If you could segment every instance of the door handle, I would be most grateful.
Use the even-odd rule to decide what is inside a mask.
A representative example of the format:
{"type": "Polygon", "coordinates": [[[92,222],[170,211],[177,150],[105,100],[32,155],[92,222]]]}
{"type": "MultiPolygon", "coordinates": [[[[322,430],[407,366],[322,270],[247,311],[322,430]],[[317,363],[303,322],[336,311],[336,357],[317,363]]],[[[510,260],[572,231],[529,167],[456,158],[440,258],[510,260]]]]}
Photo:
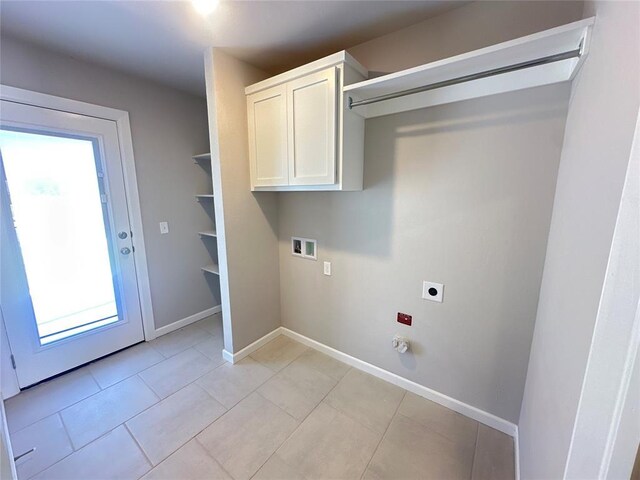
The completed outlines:
{"type": "Polygon", "coordinates": [[[132,252],[131,251],[128,247],[124,247],[120,249],[120,253],[124,255],[128,255],[132,252]]]}

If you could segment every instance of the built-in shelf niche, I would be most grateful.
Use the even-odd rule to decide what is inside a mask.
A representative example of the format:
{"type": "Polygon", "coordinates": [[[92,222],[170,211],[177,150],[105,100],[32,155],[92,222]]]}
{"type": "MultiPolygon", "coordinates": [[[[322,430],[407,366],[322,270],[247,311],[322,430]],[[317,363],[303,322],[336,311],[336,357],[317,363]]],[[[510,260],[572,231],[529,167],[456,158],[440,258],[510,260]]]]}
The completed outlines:
{"type": "MultiPolygon", "coordinates": [[[[211,153],[202,153],[204,154],[194,155],[192,158],[195,163],[201,165],[211,175],[211,153]]],[[[203,207],[211,210],[211,214],[215,217],[213,201],[214,199],[214,194],[198,194],[194,196],[198,202],[204,201],[203,207]]],[[[199,231],[198,234],[204,242],[213,242],[217,249],[217,233],[215,229],[215,225],[212,225],[213,229],[209,230],[199,231]]],[[[219,267],[215,264],[211,264],[201,267],[202,271],[209,274],[219,275],[219,267]]],[[[213,182],[210,183],[212,186],[213,182]]]]}

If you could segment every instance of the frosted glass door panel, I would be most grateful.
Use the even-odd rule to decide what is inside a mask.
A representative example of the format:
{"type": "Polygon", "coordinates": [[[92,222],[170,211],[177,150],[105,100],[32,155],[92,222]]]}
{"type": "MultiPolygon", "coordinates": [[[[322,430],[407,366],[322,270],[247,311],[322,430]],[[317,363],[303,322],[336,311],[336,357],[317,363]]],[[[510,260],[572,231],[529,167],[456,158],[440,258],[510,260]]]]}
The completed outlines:
{"type": "Polygon", "coordinates": [[[0,145],[11,203],[11,210],[22,255],[39,336],[42,345],[118,321],[118,305],[108,241],[108,220],[99,152],[95,140],[20,131],[0,130],[0,145]]]}

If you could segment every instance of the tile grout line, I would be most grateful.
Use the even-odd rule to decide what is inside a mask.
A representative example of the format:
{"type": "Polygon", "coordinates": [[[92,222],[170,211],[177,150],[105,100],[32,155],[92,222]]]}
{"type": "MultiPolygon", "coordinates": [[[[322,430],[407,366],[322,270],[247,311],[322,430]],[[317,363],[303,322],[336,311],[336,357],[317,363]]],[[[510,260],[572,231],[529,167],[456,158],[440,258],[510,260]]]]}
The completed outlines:
{"type": "MultiPolygon", "coordinates": [[[[96,393],[62,409],[35,422],[34,424],[51,416],[57,415],[59,416],[65,432],[69,440],[70,445],[72,449],[72,452],[50,465],[43,469],[40,473],[55,465],[68,457],[90,445],[111,433],[120,426],[124,426],[141,450],[153,468],[153,465],[148,458],[142,449],[137,440],[126,424],[130,420],[145,412],[151,408],[157,405],[164,400],[149,386],[147,384],[138,373],[126,378],[128,379],[137,376],[143,383],[158,399],[156,402],[120,423],[102,434],[88,443],[76,449],[69,433],[67,427],[61,414],[62,411],[83,401],[90,398],[100,392],[96,392],[96,393]]],[[[194,382],[194,381],[182,388],[184,388],[194,382]]],[[[119,384],[119,382],[111,386],[119,384]]],[[[172,394],[165,398],[174,395],[172,394]]],[[[32,424],[28,426],[34,425],[32,424]]]]}
{"type": "Polygon", "coordinates": [[[363,478],[373,459],[384,439],[393,421],[398,414],[399,409],[407,394],[407,390],[402,389],[405,390],[398,404],[385,430],[375,448],[360,477],[361,480],[363,478]]]}
{"type": "Polygon", "coordinates": [[[62,410],[59,411],[55,413],[58,415],[66,435],[69,441],[69,443],[72,449],[72,454],[80,449],[76,449],[76,448],[71,437],[69,430],[66,424],[62,415],[62,410]]]}
{"type": "MultiPolygon", "coordinates": [[[[84,366],[79,369],[64,374],[60,377],[50,380],[54,381],[60,378],[65,378],[65,376],[76,372],[81,372],[85,369],[91,378],[96,384],[99,390],[91,394],[65,406],[43,417],[36,420],[13,432],[9,432],[9,436],[13,435],[43,420],[48,417],[53,415],[73,406],[98,394],[101,392],[117,385],[160,363],[168,359],[163,356],[161,360],[133,374],[123,378],[108,386],[103,388],[89,369],[90,366],[99,362],[94,362],[84,366]]],[[[122,352],[118,352],[114,355],[117,355],[122,352]]],[[[6,403],[6,399],[1,401],[6,403]]],[[[145,384],[153,391],[149,386],[145,383],[145,384]]],[[[16,397],[21,394],[19,394],[12,398],[16,397]]],[[[47,384],[46,381],[43,386],[47,384]]],[[[162,355],[159,351],[158,354],[162,355]]]]}
{"type": "MultiPolygon", "coordinates": [[[[202,448],[207,456],[212,459],[215,463],[219,465],[222,470],[233,480],[234,478],[226,469],[208,450],[198,439],[196,434],[192,439],[193,440],[202,448]]],[[[216,422],[219,419],[217,419],[213,422],[209,425],[209,426],[216,422]]],[[[217,418],[220,418],[225,415],[224,414],[219,417],[217,418]]],[[[198,435],[201,433],[199,431],[198,435]]]]}
{"type": "Polygon", "coordinates": [[[13,432],[9,431],[9,437],[18,433],[27,428],[32,426],[41,421],[49,417],[61,412],[66,409],[94,396],[102,391],[101,389],[70,404],[65,406],[60,409],[50,413],[26,425],[18,430],[14,431],[13,432]]]}
{"type": "Polygon", "coordinates": [[[162,401],[158,394],[149,386],[144,381],[138,374],[135,374],[109,387],[110,388],[115,386],[125,381],[136,377],[156,396],[158,400],[152,404],[136,413],[132,416],[127,418],[117,425],[110,429],[102,435],[86,444],[76,449],[75,447],[67,426],[62,415],[62,411],[67,409],[102,392],[102,390],[74,404],[64,408],[56,412],[59,416],[71,443],[74,452],[79,450],[92,443],[103,436],[119,427],[117,426],[124,425],[128,421],[142,413],[162,401]]]}
{"type": "MultiPolygon", "coordinates": [[[[61,410],[52,415],[59,415],[64,430],[69,440],[70,445],[73,451],[47,467],[40,472],[39,473],[55,465],[68,457],[89,446],[112,432],[121,426],[125,427],[128,432],[137,444],[139,444],[132,433],[131,433],[126,425],[126,422],[134,418],[157,404],[162,400],[159,400],[153,404],[131,417],[130,417],[102,434],[96,438],[76,449],[74,445],[63,418],[61,414],[61,410]]],[[[141,450],[143,449],[138,445],[141,450]]],[[[150,389],[154,394],[154,392],[150,389]]]]}
{"type": "MultiPolygon", "coordinates": [[[[123,381],[135,376],[141,372],[158,364],[167,359],[158,351],[150,345],[150,342],[145,342],[144,344],[148,345],[152,350],[162,357],[160,360],[147,366],[140,370],[119,380],[114,383],[107,386],[103,388],[93,373],[89,368],[89,373],[93,376],[96,381],[101,389],[104,390],[120,383],[123,381]]],[[[100,362],[100,361],[89,364],[87,367],[91,367],[90,366],[100,362]]],[[[138,345],[134,345],[134,347],[138,345]]]]}
{"type": "MultiPolygon", "coordinates": [[[[290,362],[285,365],[281,370],[277,372],[255,388],[251,393],[255,393],[284,412],[286,414],[295,420],[298,424],[295,429],[291,432],[265,461],[258,468],[251,476],[252,479],[260,470],[277,452],[301,426],[308,417],[335,387],[340,382],[338,381],[311,411],[301,420],[299,420],[291,415],[273,402],[257,391],[261,386],[265,384],[279,373],[301,357],[304,353],[308,351],[310,347],[307,347],[297,356],[290,362]]],[[[250,355],[247,355],[260,364],[267,367],[261,362],[250,355]]],[[[312,367],[310,368],[320,373],[322,373],[312,367]]],[[[283,462],[291,467],[288,463],[281,459],[283,462]]],[[[276,340],[274,339],[270,341],[276,340]]],[[[255,351],[261,350],[259,349],[255,351]]]]}
{"type": "MultiPolygon", "coordinates": [[[[88,447],[92,444],[112,433],[116,429],[121,426],[124,426],[124,423],[121,423],[101,435],[97,438],[77,449],[73,451],[69,454],[61,458],[52,464],[43,469],[42,471],[34,475],[38,475],[43,472],[49,469],[63,461],[69,457],[88,447]]],[[[73,450],[73,443],[72,445],[71,445],[73,450]]]]}
{"type": "MultiPolygon", "coordinates": [[[[100,390],[98,391],[102,391],[105,390],[100,383],[91,370],[91,365],[96,362],[93,362],[88,365],[86,365],[87,372],[96,384],[100,390]]],[[[97,392],[95,393],[100,393],[98,392],[97,392]]]]}
{"type": "MultiPolygon", "coordinates": [[[[144,451],[143,447],[140,444],[134,434],[129,428],[129,426],[124,423],[123,424],[141,450],[142,450],[153,469],[162,463],[192,440],[194,440],[200,444],[203,448],[209,457],[213,458],[222,468],[223,466],[211,455],[210,455],[206,448],[195,438],[207,428],[224,416],[230,409],[228,409],[202,387],[196,384],[196,387],[198,387],[214,401],[220,405],[225,411],[225,412],[204,427],[189,438],[183,443],[179,445],[176,449],[172,451],[160,461],[157,465],[153,465],[153,464],[144,451]]],[[[195,384],[195,381],[194,381],[182,388],[185,388],[190,385],[195,384]]],[[[154,405],[148,407],[145,411],[151,408],[154,405]]],[[[145,472],[142,476],[146,475],[149,472],[145,472]]],[[[157,402],[155,405],[161,402],[157,402]]],[[[168,396],[172,396],[172,394],[168,396]]],[[[226,472],[226,470],[222,469],[226,472]]]]}
{"type": "Polygon", "coordinates": [[[469,477],[471,480],[473,479],[473,475],[475,464],[477,454],[478,446],[478,442],[480,431],[480,424],[477,422],[476,438],[474,446],[474,451],[473,458],[471,464],[471,471],[469,477]]]}
{"type": "MultiPolygon", "coordinates": [[[[162,399],[160,399],[153,404],[137,413],[133,416],[128,418],[122,422],[105,432],[89,442],[77,448],[75,446],[61,412],[83,401],[88,399],[104,390],[102,390],[94,394],[64,408],[44,417],[41,419],[18,431],[13,433],[16,434],[29,427],[47,418],[54,416],[58,416],[62,425],[64,431],[71,447],[72,451],[52,464],[44,468],[29,478],[35,476],[62,461],[75,453],[92,444],[121,426],[126,426],[125,423],[153,406],[158,404],[162,399]]],[[[157,398],[158,397],[152,389],[147,386],[157,398]]],[[[128,379],[138,375],[136,374],[126,378],[128,379]]],[[[140,378],[141,381],[146,385],[146,383],[140,378]]],[[[119,382],[111,386],[116,386],[119,382]]]]}
{"type": "MultiPolygon", "coordinates": [[[[120,426],[124,426],[128,433],[134,440],[137,446],[139,447],[152,469],[156,467],[153,464],[148,458],[135,436],[129,429],[129,428],[125,423],[148,410],[176,393],[186,387],[197,382],[202,376],[206,375],[212,371],[225,365],[228,362],[223,362],[223,363],[204,373],[181,388],[177,391],[172,393],[166,397],[162,398],[155,392],[152,387],[148,385],[140,375],[145,369],[121,380],[110,386],[100,390],[84,398],[61,409],[27,426],[30,426],[50,416],[57,415],[59,416],[65,432],[72,448],[72,452],[42,470],[43,471],[47,470],[68,457],[81,450],[111,433],[120,426]],[[76,449],[61,414],[62,411],[90,398],[104,390],[115,386],[132,377],[138,377],[138,379],[154,393],[158,399],[156,402],[120,423],[90,442],[76,449]]],[[[247,395],[232,407],[228,409],[222,404],[221,405],[225,410],[225,412],[208,425],[204,427],[198,432],[175,450],[161,460],[163,461],[185,445],[185,444],[194,439],[197,441],[197,435],[224,416],[229,411],[252,393],[256,393],[282,411],[288,416],[299,423],[292,433],[292,434],[297,430],[302,423],[326,397],[330,392],[334,390],[341,380],[336,381],[336,385],[332,387],[318,404],[304,419],[300,421],[293,417],[287,412],[280,407],[261,395],[257,390],[281,371],[295,361],[309,349],[307,348],[299,355],[294,358],[281,369],[277,372],[275,372],[259,361],[253,358],[252,360],[270,370],[273,374],[258,385],[247,395]]],[[[203,389],[215,402],[221,403],[211,394],[203,389]]],[[[321,373],[318,369],[310,366],[314,371],[321,373]]],[[[149,368],[167,359],[165,358],[157,363],[148,367],[149,368]]],[[[95,379],[90,371],[91,379],[95,379]]],[[[278,448],[289,438],[288,436],[278,448]]],[[[212,457],[215,461],[219,463],[215,457],[212,457]]],[[[267,461],[271,458],[272,454],[267,460],[267,461]]],[[[99,385],[98,383],[98,388],[102,388],[99,385]]],[[[348,369],[347,372],[352,369],[351,368],[348,369]]],[[[192,346],[187,348],[193,348],[192,346]]],[[[343,377],[346,376],[346,372],[343,377]]],[[[200,386],[196,384],[200,389],[200,386]]],[[[210,457],[211,455],[207,452],[210,457]]],[[[263,463],[260,468],[264,465],[263,463]]],[[[21,428],[18,432],[22,430],[21,428]]]]}
{"type": "MultiPolygon", "coordinates": [[[[344,411],[340,407],[326,403],[326,405],[334,409],[347,417],[355,422],[362,427],[366,428],[366,429],[375,434],[379,432],[373,429],[372,427],[364,424],[358,419],[352,417],[349,413],[344,411]]],[[[367,375],[371,375],[365,372],[361,372],[360,370],[353,368],[355,367],[350,367],[350,369],[347,373],[352,370],[363,373],[367,375]]],[[[403,396],[400,402],[404,399],[404,395],[406,395],[407,390],[401,387],[395,387],[399,388],[404,391],[403,396]]],[[[393,419],[396,414],[394,411],[394,415],[390,418],[393,419]]],[[[396,409],[396,413],[399,407],[399,405],[396,409]]],[[[382,380],[386,383],[390,383],[388,382],[382,380]]],[[[345,376],[346,378],[346,373],[345,376]]],[[[386,433],[386,428],[385,431],[386,433]]]]}
{"type": "Polygon", "coordinates": [[[134,435],[126,424],[126,422],[125,422],[121,424],[125,429],[128,434],[132,439],[136,445],[151,468],[145,472],[142,476],[144,476],[145,475],[155,467],[153,463],[149,458],[143,448],[138,441],[134,435]]]}
{"type": "MultiPolygon", "coordinates": [[[[227,363],[223,358],[223,363],[217,365],[209,369],[191,381],[181,387],[177,390],[169,394],[165,397],[161,397],[159,393],[150,385],[146,381],[145,383],[160,399],[161,401],[179,391],[183,388],[197,381],[206,375],[219,368],[227,363]]],[[[194,349],[194,351],[205,358],[209,362],[215,362],[203,353],[197,350],[192,346],[179,353],[183,353],[189,349],[194,349]]],[[[143,377],[140,374],[149,369],[146,369],[141,371],[136,374],[144,381],[143,377]]],[[[148,368],[152,368],[158,365],[163,362],[160,362],[148,368]]],[[[170,357],[163,360],[164,361],[174,357],[170,357]]]]}
{"type": "MultiPolygon", "coordinates": [[[[9,437],[18,433],[27,428],[32,426],[41,421],[49,417],[57,415],[60,419],[64,431],[69,441],[72,451],[52,464],[44,468],[33,476],[37,475],[50,468],[77,452],[97,441],[112,432],[120,426],[124,426],[128,433],[134,440],[153,469],[154,467],[139,444],[137,440],[126,425],[126,422],[141,414],[176,393],[177,391],[162,399],[153,388],[147,384],[139,374],[144,371],[172,357],[165,357],[150,344],[152,342],[144,342],[148,345],[155,351],[163,357],[161,360],[131,375],[126,377],[103,389],[89,368],[92,364],[98,362],[89,363],[89,364],[76,371],[81,371],[85,369],[89,376],[97,386],[99,390],[64,407],[50,414],[38,419],[31,423],[14,432],[9,432],[9,437]],[[158,399],[156,402],[120,423],[98,437],[76,449],[69,433],[68,428],[64,421],[62,414],[62,411],[89,399],[94,396],[129,379],[133,378],[134,376],[139,378],[139,379],[158,399]]],[[[179,389],[179,391],[195,382],[208,373],[227,363],[225,362],[208,371],[179,389]]],[[[203,342],[209,339],[205,339],[194,344],[195,345],[203,342]]],[[[208,336],[215,337],[207,332],[206,332],[208,336]]],[[[228,411],[225,406],[221,404],[226,411],[228,411]]],[[[191,346],[182,351],[185,351],[189,348],[194,348],[191,346]]],[[[194,435],[189,441],[195,437],[194,435]]],[[[200,326],[199,328],[204,331],[200,326]]],[[[217,419],[212,422],[213,424],[217,419]]],[[[184,444],[179,447],[180,449],[184,444]]],[[[118,352],[117,355],[122,352],[118,352]]],[[[218,400],[212,397],[216,401],[218,400]]],[[[225,414],[223,413],[221,417],[225,414]]]]}
{"type": "MultiPolygon", "coordinates": [[[[302,425],[307,418],[317,409],[319,405],[323,403],[327,396],[333,391],[352,368],[351,366],[347,371],[340,380],[337,380],[335,385],[330,389],[316,405],[304,418],[305,419],[300,420],[298,425],[291,433],[274,451],[262,465],[258,469],[251,477],[252,479],[260,470],[273,456],[277,454],[277,452],[298,430],[302,425]]],[[[270,400],[265,397],[258,392],[257,391],[258,386],[254,391],[263,398],[273,404],[270,400]]],[[[297,471],[297,469],[289,464],[283,459],[279,457],[285,464],[297,471]]],[[[299,358],[303,354],[308,350],[310,350],[310,347],[292,361],[289,365],[299,358]]],[[[311,366],[310,367],[308,367],[317,372],[322,373],[317,369],[311,366]]],[[[294,420],[299,421],[295,417],[294,420]]],[[[298,473],[304,477],[299,471],[298,473]]],[[[277,404],[276,407],[281,408],[277,406],[277,404]]]]}
{"type": "MultiPolygon", "coordinates": [[[[163,357],[163,361],[169,359],[175,356],[210,339],[208,338],[199,338],[196,342],[168,356],[161,351],[155,347],[153,347],[155,351],[159,353],[163,357]]],[[[188,328],[191,325],[188,325],[173,332],[171,332],[163,336],[157,338],[147,343],[151,343],[161,339],[167,340],[167,336],[180,332],[184,329],[188,328]]],[[[208,337],[215,338],[217,337],[211,334],[205,330],[200,327],[197,328],[208,337]]]]}
{"type": "MultiPolygon", "coordinates": [[[[228,412],[229,410],[220,402],[202,387],[196,384],[196,380],[194,380],[177,391],[164,398],[159,398],[159,401],[141,411],[118,426],[122,425],[125,426],[128,431],[145,455],[152,467],[152,469],[156,467],[147,456],[135,435],[129,428],[129,426],[125,423],[137,417],[172,396],[191,385],[194,385],[199,388],[213,400],[221,406],[226,411],[204,427],[183,443],[179,445],[176,449],[172,451],[158,463],[158,465],[164,461],[183,447],[190,441],[194,439],[205,429],[214,423],[228,412]]],[[[151,387],[149,387],[157,397],[159,397],[151,387]]],[[[146,384],[142,378],[142,381],[146,384]]],[[[147,472],[142,476],[146,475],[147,472]]]]}
{"type": "Polygon", "coordinates": [[[53,414],[43,418],[42,420],[54,416],[58,416],[62,425],[63,429],[68,440],[72,451],[52,464],[45,467],[29,476],[24,480],[27,480],[36,476],[43,472],[54,465],[75,453],[77,451],[74,446],[63,420],[59,410],[53,414]]]}

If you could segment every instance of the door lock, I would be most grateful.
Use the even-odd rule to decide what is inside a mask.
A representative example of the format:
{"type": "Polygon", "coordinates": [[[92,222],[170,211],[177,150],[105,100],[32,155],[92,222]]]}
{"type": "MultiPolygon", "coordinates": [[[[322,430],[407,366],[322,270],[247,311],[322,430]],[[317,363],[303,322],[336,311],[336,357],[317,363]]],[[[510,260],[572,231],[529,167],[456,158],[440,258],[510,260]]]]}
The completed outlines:
{"type": "Polygon", "coordinates": [[[123,231],[122,231],[118,233],[118,237],[121,239],[126,239],[128,235],[127,232],[123,231]]]}

